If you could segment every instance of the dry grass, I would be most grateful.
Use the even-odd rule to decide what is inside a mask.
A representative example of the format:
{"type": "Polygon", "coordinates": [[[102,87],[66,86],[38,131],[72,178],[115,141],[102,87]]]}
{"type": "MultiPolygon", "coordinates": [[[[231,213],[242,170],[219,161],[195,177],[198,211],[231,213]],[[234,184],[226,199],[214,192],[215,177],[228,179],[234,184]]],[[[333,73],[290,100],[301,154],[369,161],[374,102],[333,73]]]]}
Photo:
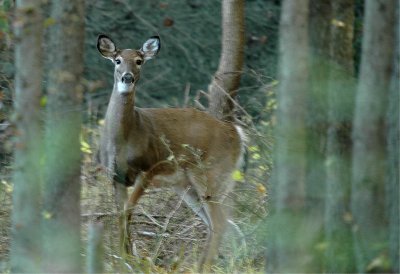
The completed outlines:
{"type": "MultiPolygon", "coordinates": [[[[133,219],[131,223],[131,230],[134,241],[134,252],[137,257],[128,258],[128,265],[125,270],[129,271],[130,267],[137,270],[155,272],[194,272],[197,261],[202,252],[207,236],[207,229],[199,217],[190,209],[186,205],[181,198],[169,189],[149,189],[134,210],[133,219]]],[[[241,211],[235,211],[235,221],[240,227],[244,234],[242,239],[232,228],[228,233],[220,250],[220,259],[215,271],[220,272],[250,272],[261,271],[264,261],[263,257],[264,251],[262,245],[257,241],[256,226],[265,214],[265,204],[259,203],[261,198],[265,203],[265,198],[261,197],[253,187],[246,188],[240,183],[237,188],[241,195],[233,195],[241,200],[241,211]],[[243,200],[254,202],[253,206],[248,204],[249,212],[243,212],[245,206],[243,200]],[[251,195],[252,200],[246,195],[251,195]]],[[[104,174],[99,173],[91,161],[86,161],[82,179],[82,218],[84,243],[86,240],[87,227],[90,222],[102,222],[104,226],[104,239],[106,271],[112,271],[119,268],[121,261],[118,257],[118,222],[116,208],[114,204],[112,184],[106,179],[104,174]]]]}
{"type": "Polygon", "coordinates": [[[7,268],[7,263],[9,259],[10,234],[11,212],[11,192],[5,188],[8,186],[2,184],[7,181],[5,180],[6,176],[1,176],[0,181],[4,182],[0,185],[0,272],[7,268]]]}

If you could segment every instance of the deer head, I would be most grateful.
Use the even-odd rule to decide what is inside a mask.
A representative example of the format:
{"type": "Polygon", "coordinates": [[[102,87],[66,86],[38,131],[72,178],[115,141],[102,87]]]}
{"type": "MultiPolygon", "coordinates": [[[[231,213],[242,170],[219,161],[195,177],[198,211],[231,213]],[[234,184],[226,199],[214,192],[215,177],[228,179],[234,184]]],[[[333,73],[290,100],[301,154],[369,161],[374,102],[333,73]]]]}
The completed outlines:
{"type": "Polygon", "coordinates": [[[125,94],[133,92],[135,85],[140,77],[140,71],[143,64],[147,61],[155,57],[160,49],[160,38],[157,36],[153,36],[146,41],[139,50],[125,49],[118,49],[112,39],[105,35],[99,35],[97,43],[97,48],[103,57],[112,61],[115,65],[114,76],[114,89],[121,94],[125,94]]]}

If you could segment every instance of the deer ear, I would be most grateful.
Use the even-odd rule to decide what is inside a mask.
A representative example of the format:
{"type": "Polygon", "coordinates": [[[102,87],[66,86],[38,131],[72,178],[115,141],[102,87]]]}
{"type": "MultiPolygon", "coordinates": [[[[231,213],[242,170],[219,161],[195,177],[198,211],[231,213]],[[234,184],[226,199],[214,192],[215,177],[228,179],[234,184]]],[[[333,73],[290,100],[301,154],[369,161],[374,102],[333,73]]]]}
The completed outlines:
{"type": "Polygon", "coordinates": [[[101,55],[106,58],[111,59],[115,56],[116,51],[116,47],[112,39],[105,35],[102,34],[98,36],[97,44],[97,48],[101,55]]]}
{"type": "Polygon", "coordinates": [[[152,37],[151,37],[145,42],[140,50],[144,57],[145,62],[146,61],[151,59],[156,56],[159,51],[161,47],[160,39],[159,36],[154,36],[152,37]]]}

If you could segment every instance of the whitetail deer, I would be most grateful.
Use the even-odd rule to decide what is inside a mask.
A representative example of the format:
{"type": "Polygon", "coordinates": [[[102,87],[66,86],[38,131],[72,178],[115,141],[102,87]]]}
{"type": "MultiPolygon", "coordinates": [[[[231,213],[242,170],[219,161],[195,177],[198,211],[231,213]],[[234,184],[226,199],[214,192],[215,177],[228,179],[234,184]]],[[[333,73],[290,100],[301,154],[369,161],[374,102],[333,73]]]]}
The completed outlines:
{"type": "Polygon", "coordinates": [[[189,108],[135,108],[135,92],[142,65],[147,61],[155,57],[160,48],[160,39],[156,35],[147,40],[139,50],[125,49],[119,50],[110,38],[104,35],[99,35],[97,43],[97,47],[102,56],[112,61],[115,65],[113,90],[106,114],[104,127],[101,137],[100,156],[101,162],[113,176],[117,204],[120,210],[124,205],[124,214],[120,216],[121,252],[131,252],[131,242],[128,222],[131,217],[131,210],[148,186],[161,187],[168,186],[173,188],[208,226],[209,233],[206,249],[200,263],[200,269],[209,268],[218,253],[218,248],[228,220],[226,209],[222,202],[233,187],[232,173],[238,166],[243,150],[243,136],[241,128],[231,123],[220,121],[201,111],[189,108]],[[133,186],[133,191],[128,198],[127,186],[133,186]]]}

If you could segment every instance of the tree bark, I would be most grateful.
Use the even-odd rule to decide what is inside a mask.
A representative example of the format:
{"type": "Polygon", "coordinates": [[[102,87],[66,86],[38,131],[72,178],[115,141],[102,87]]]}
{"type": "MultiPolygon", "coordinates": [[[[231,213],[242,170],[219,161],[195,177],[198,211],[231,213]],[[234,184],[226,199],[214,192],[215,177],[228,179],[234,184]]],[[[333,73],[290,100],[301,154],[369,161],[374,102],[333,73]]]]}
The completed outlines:
{"type": "Polygon", "coordinates": [[[208,90],[210,98],[208,112],[218,119],[231,121],[234,120],[234,99],[237,93],[239,87],[244,58],[244,42],[245,38],[244,29],[244,0],[222,0],[222,50],[218,68],[213,78],[208,90]]]}
{"type": "Polygon", "coordinates": [[[15,110],[16,135],[14,172],[13,181],[14,185],[11,236],[11,272],[17,273],[30,272],[40,272],[40,251],[40,233],[39,226],[41,217],[40,212],[40,177],[41,141],[42,140],[40,122],[40,102],[42,86],[42,31],[41,0],[18,0],[16,4],[16,15],[14,23],[15,45],[15,98],[14,102],[15,110]]]}
{"type": "Polygon", "coordinates": [[[84,8],[84,2],[76,0],[70,1],[54,1],[52,5],[51,17],[55,19],[56,23],[50,31],[51,47],[49,51],[49,62],[48,101],[46,121],[46,153],[44,209],[46,218],[43,223],[45,252],[43,268],[45,272],[81,272],[80,208],[80,170],[81,158],[79,137],[81,128],[81,103],[83,90],[81,81],[83,72],[84,8]]]}
{"type": "Polygon", "coordinates": [[[364,31],[360,76],[357,90],[353,137],[354,144],[353,159],[351,207],[354,220],[353,236],[358,272],[364,272],[369,262],[378,255],[374,250],[374,245],[383,243],[386,239],[382,238],[388,233],[382,233],[388,224],[384,212],[384,197],[385,175],[387,168],[385,141],[385,132],[386,111],[388,104],[388,93],[393,64],[394,32],[395,21],[394,23],[395,0],[367,0],[365,8],[364,31]]]}
{"type": "Polygon", "coordinates": [[[328,246],[325,253],[325,271],[339,273],[354,270],[354,261],[351,242],[351,224],[346,216],[350,216],[351,158],[352,143],[351,138],[351,128],[353,113],[353,107],[355,90],[353,52],[354,18],[354,0],[334,0],[332,4],[331,30],[330,59],[328,93],[328,108],[327,153],[325,162],[326,170],[325,227],[325,238],[328,246]]]}
{"type": "Polygon", "coordinates": [[[303,255],[307,256],[308,241],[295,241],[294,227],[296,231],[305,231],[300,229],[305,224],[302,218],[304,213],[305,197],[306,136],[305,122],[306,110],[306,95],[309,88],[309,76],[308,19],[308,1],[299,1],[283,0],[280,30],[280,67],[279,72],[280,82],[278,94],[277,120],[275,138],[276,142],[275,159],[275,167],[273,176],[274,186],[272,197],[273,210],[271,220],[273,237],[269,243],[269,257],[267,257],[267,269],[272,272],[305,272],[308,267],[305,262],[303,255]]]}

